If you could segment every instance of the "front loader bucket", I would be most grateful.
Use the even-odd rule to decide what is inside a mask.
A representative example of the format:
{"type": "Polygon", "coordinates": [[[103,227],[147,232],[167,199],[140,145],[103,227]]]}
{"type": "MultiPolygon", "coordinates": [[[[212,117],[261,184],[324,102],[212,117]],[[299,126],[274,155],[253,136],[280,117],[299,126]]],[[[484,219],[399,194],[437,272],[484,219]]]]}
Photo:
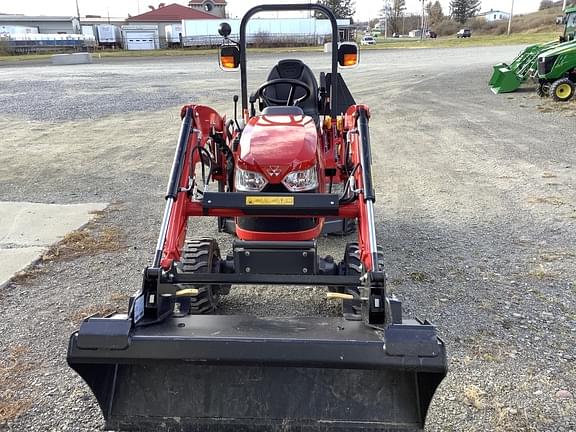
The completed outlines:
{"type": "Polygon", "coordinates": [[[495,65],[493,73],[490,83],[491,90],[496,94],[513,92],[519,89],[522,83],[522,81],[515,72],[508,67],[504,65],[505,66],[495,65]]]}
{"type": "Polygon", "coordinates": [[[551,41],[544,44],[537,44],[529,46],[520,52],[519,54],[510,64],[502,63],[493,66],[493,73],[489,83],[492,90],[495,94],[513,92],[520,88],[521,84],[529,78],[532,72],[536,70],[537,66],[537,61],[539,54],[559,43],[558,41],[551,41]]]}
{"type": "Polygon", "coordinates": [[[508,65],[504,63],[500,63],[498,64],[493,66],[493,73],[489,82],[489,86],[491,87],[499,81],[499,78],[501,74],[499,69],[502,68],[508,68],[508,65]]]}
{"type": "Polygon", "coordinates": [[[436,389],[446,374],[445,346],[437,337],[433,326],[415,321],[392,325],[385,331],[374,330],[361,322],[347,321],[340,318],[281,319],[228,316],[189,316],[170,319],[159,325],[132,329],[128,338],[122,338],[112,319],[87,320],[70,339],[68,362],[91,388],[101,407],[107,429],[134,431],[284,431],[413,431],[422,430],[429,405],[436,389]]]}

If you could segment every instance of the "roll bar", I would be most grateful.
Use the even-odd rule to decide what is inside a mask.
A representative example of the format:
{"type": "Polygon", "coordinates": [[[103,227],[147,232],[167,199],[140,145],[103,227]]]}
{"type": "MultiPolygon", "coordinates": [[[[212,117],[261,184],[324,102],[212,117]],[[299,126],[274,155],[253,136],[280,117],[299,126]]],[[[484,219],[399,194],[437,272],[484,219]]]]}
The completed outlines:
{"type": "Polygon", "coordinates": [[[316,10],[323,13],[330,20],[332,27],[332,74],[330,94],[330,109],[332,117],[336,117],[339,114],[336,112],[338,105],[337,99],[338,95],[338,27],[336,17],[330,9],[320,4],[288,4],[284,5],[276,4],[267,4],[253,7],[246,13],[242,19],[240,27],[240,39],[239,43],[240,53],[241,84],[242,100],[242,106],[243,110],[248,109],[247,67],[246,55],[247,41],[246,29],[249,21],[255,14],[262,12],[308,11],[316,10]]]}

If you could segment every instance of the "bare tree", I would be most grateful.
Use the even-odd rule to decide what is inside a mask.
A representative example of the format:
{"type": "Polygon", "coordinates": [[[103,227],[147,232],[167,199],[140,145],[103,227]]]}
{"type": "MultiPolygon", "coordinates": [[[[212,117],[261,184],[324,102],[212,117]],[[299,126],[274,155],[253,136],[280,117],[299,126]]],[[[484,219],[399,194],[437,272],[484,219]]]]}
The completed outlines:
{"type": "Polygon", "coordinates": [[[392,2],[390,16],[390,25],[392,33],[401,33],[402,25],[402,21],[404,17],[406,9],[406,0],[393,0],[392,2]]]}

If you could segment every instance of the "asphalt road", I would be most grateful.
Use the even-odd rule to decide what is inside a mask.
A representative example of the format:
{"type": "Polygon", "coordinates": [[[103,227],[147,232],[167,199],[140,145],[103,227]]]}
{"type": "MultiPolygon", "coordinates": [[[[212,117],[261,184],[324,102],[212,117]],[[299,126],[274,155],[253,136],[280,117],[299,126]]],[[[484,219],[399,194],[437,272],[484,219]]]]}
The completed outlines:
{"type": "MultiPolygon", "coordinates": [[[[495,96],[486,87],[493,63],[512,59],[520,47],[371,51],[363,55],[361,67],[343,74],[357,101],[372,107],[371,131],[378,198],[376,212],[378,237],[385,250],[389,287],[404,302],[405,314],[429,319],[436,323],[449,349],[450,372],[432,404],[427,428],[431,431],[576,431],[576,301],[576,165],[574,104],[562,107],[541,100],[531,91],[495,96]]],[[[150,261],[160,221],[164,192],[179,128],[178,107],[187,102],[202,103],[232,113],[232,95],[238,92],[239,75],[220,72],[213,57],[114,60],[79,66],[1,66],[0,71],[0,137],[0,200],[54,203],[115,202],[92,226],[95,235],[113,227],[120,233],[121,250],[54,259],[45,263],[32,275],[6,287],[0,293],[3,315],[0,321],[0,356],[18,361],[0,397],[19,408],[22,415],[0,426],[8,431],[94,431],[103,424],[97,406],[81,380],[65,366],[67,337],[86,313],[126,304],[124,296],[138,289],[141,269],[150,261]]],[[[320,290],[279,292],[261,287],[234,290],[223,303],[223,311],[285,316],[334,313],[320,290]]],[[[273,55],[250,56],[251,86],[262,81],[278,57],[273,55]]],[[[346,239],[321,239],[320,248],[335,256],[341,256],[346,239]]],[[[327,56],[310,53],[299,56],[317,72],[329,65],[327,56]]],[[[201,220],[193,230],[217,237],[225,249],[230,239],[217,234],[214,224],[201,220]]]]}

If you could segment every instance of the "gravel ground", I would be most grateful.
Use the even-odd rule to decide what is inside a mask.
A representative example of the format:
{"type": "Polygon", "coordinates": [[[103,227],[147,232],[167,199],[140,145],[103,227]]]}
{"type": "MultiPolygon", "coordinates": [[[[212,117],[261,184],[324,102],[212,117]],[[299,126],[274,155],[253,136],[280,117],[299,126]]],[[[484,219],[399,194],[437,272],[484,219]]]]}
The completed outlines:
{"type": "MultiPolygon", "coordinates": [[[[356,100],[372,107],[371,127],[378,201],[376,210],[378,235],[385,250],[390,289],[403,300],[406,315],[429,318],[437,324],[450,352],[450,371],[431,406],[427,431],[576,431],[576,300],[576,165],[574,109],[556,110],[528,91],[494,97],[486,87],[493,62],[512,59],[519,47],[465,49],[373,51],[364,54],[361,68],[344,73],[356,100]]],[[[125,298],[139,286],[141,269],[149,262],[161,217],[164,191],[179,127],[178,106],[188,101],[201,102],[229,112],[239,76],[220,72],[213,57],[117,60],[79,66],[0,66],[0,129],[3,143],[0,157],[0,200],[70,203],[99,201],[115,203],[88,228],[95,238],[111,229],[120,230],[119,247],[69,254],[47,261],[0,292],[3,317],[0,321],[0,392],[19,416],[0,425],[6,431],[99,431],[102,417],[89,391],[65,363],[67,339],[84,314],[125,305],[125,298]]],[[[223,311],[275,315],[332,313],[320,290],[282,292],[258,288],[236,290],[224,300],[223,311]]],[[[253,83],[263,80],[276,56],[251,56],[253,83]]],[[[322,239],[320,248],[339,257],[347,239],[322,239]]],[[[196,231],[215,235],[225,246],[231,239],[217,235],[213,222],[201,220],[196,231]]],[[[308,53],[301,57],[318,71],[329,63],[324,56],[308,53]]]]}

